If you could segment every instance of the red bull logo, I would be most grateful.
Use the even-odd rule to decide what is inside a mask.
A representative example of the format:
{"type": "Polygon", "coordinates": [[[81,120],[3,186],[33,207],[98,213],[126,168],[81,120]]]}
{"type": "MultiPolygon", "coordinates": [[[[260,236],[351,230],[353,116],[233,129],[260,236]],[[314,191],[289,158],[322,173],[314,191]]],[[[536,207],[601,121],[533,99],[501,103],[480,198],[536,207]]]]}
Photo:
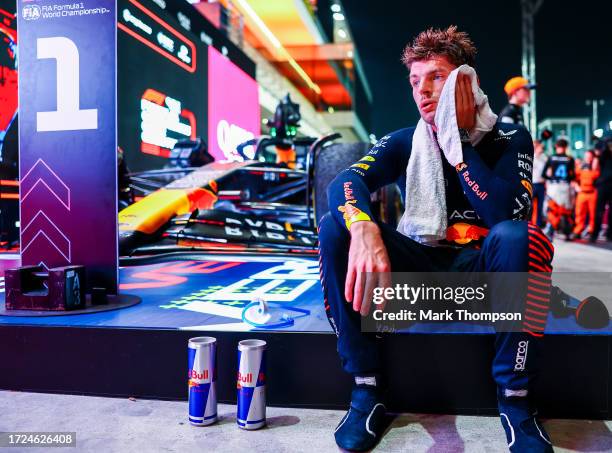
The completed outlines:
{"type": "Polygon", "coordinates": [[[348,181],[350,182],[345,182],[343,185],[343,189],[345,198],[348,202],[354,200],[353,193],[353,191],[351,187],[352,186],[352,182],[348,181]]]}
{"type": "Polygon", "coordinates": [[[533,194],[533,189],[531,183],[527,180],[523,180],[525,179],[521,180],[521,183],[526,190],[528,191],[530,196],[534,195],[533,194]]]}
{"type": "Polygon", "coordinates": [[[472,190],[476,195],[476,196],[482,200],[485,200],[489,193],[481,189],[479,185],[475,180],[471,179],[469,170],[463,173],[463,177],[467,184],[472,190]]]}
{"type": "Polygon", "coordinates": [[[210,370],[206,369],[199,373],[195,370],[189,370],[188,375],[189,378],[195,380],[208,380],[209,378],[209,371],[210,370]]]}
{"type": "MultiPolygon", "coordinates": [[[[248,384],[252,384],[248,386],[251,386],[254,384],[253,375],[254,374],[250,373],[243,374],[238,371],[237,376],[237,388],[240,389],[243,385],[248,384]]],[[[257,382],[262,383],[266,382],[265,381],[265,375],[262,371],[258,374],[258,378],[257,382]]]]}
{"type": "Polygon", "coordinates": [[[343,218],[348,229],[350,229],[350,226],[353,222],[361,220],[371,220],[369,216],[358,208],[356,207],[349,201],[343,206],[338,207],[338,210],[343,213],[343,218]]]}
{"type": "Polygon", "coordinates": [[[485,228],[461,222],[452,225],[447,228],[446,240],[450,242],[454,242],[458,244],[463,245],[487,236],[489,230],[485,228]]]}
{"type": "Polygon", "coordinates": [[[243,384],[252,384],[253,382],[253,377],[252,373],[249,373],[243,374],[238,371],[237,376],[237,381],[239,389],[243,384]]]}

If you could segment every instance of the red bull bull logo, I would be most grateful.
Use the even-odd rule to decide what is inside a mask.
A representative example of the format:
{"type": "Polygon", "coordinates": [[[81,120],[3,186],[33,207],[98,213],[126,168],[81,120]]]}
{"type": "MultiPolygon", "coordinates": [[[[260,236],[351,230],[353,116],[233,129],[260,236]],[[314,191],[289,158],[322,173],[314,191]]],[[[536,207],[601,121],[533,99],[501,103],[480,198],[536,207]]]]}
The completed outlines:
{"type": "Polygon", "coordinates": [[[454,242],[458,244],[463,245],[487,236],[489,230],[485,228],[461,222],[452,225],[447,228],[446,240],[450,242],[454,242]]]}
{"type": "Polygon", "coordinates": [[[351,202],[348,202],[343,206],[338,207],[338,210],[343,213],[343,218],[348,229],[350,229],[350,225],[356,221],[365,220],[372,220],[369,216],[358,208],[354,206],[351,202]]]}
{"type": "Polygon", "coordinates": [[[531,183],[527,180],[523,179],[522,181],[521,179],[521,183],[526,190],[528,191],[530,196],[534,195],[533,194],[533,189],[531,183]]]}

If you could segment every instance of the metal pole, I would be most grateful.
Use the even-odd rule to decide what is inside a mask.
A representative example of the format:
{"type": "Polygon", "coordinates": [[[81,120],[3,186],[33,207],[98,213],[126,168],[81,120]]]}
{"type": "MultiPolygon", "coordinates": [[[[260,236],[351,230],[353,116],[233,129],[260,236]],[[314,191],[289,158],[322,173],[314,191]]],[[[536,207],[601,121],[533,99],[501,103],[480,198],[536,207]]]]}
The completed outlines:
{"type": "MultiPolygon", "coordinates": [[[[530,35],[530,41],[529,56],[530,62],[529,67],[530,68],[529,75],[529,79],[530,83],[536,83],[535,49],[534,36],[534,14],[532,14],[529,19],[530,27],[529,31],[530,35]]],[[[530,108],[529,129],[534,137],[537,133],[537,119],[536,102],[537,90],[531,91],[530,108]]]]}
{"type": "MultiPolygon", "coordinates": [[[[530,0],[521,0],[521,9],[522,39],[522,47],[521,70],[523,77],[528,78],[529,70],[529,28],[528,21],[530,0]]],[[[523,109],[525,120],[525,124],[528,129],[530,129],[530,107],[528,103],[523,109]]]]}
{"type": "MultiPolygon", "coordinates": [[[[522,18],[522,75],[532,83],[536,84],[535,42],[535,15],[542,5],[544,0],[521,0],[522,18]]],[[[537,134],[537,105],[536,100],[537,96],[535,90],[531,94],[531,102],[524,106],[525,120],[525,125],[533,136],[537,134]]]]}
{"type": "MultiPolygon", "coordinates": [[[[532,11],[530,27],[531,41],[531,50],[530,64],[531,74],[530,82],[535,84],[536,82],[535,42],[535,16],[542,6],[544,0],[535,0],[532,11]]],[[[531,107],[530,130],[534,136],[537,134],[537,90],[533,90],[531,98],[531,107]]]]}

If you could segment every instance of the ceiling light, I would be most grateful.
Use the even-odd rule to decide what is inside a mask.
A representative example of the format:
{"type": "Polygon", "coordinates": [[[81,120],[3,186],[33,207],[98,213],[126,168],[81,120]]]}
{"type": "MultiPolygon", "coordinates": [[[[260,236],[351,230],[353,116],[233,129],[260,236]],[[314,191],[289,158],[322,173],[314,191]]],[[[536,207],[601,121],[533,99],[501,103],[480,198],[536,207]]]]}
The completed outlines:
{"type": "Polygon", "coordinates": [[[344,21],[345,17],[342,13],[338,13],[338,12],[333,14],[333,19],[337,21],[344,21]]]}
{"type": "Polygon", "coordinates": [[[339,13],[341,10],[341,8],[339,4],[332,4],[331,7],[331,11],[335,13],[339,13]]]}

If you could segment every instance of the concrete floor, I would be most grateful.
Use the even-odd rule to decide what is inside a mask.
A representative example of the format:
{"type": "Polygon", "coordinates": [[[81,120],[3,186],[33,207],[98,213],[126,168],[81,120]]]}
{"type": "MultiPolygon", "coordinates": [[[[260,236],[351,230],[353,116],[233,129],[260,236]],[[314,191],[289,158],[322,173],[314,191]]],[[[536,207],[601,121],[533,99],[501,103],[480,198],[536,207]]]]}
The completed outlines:
{"type": "MultiPolygon", "coordinates": [[[[258,431],[247,432],[238,428],[235,422],[235,406],[219,405],[220,422],[208,427],[193,427],[187,421],[187,402],[175,402],[25,393],[0,391],[0,432],[19,431],[76,431],[77,447],[61,451],[113,453],[118,452],[215,452],[248,453],[314,452],[321,453],[338,451],[333,438],[333,429],[343,415],[342,411],[302,409],[268,408],[268,427],[258,431]]],[[[486,417],[404,414],[397,417],[374,452],[426,452],[431,453],[488,452],[506,452],[505,437],[497,417],[486,417]]],[[[544,423],[558,452],[612,452],[612,421],[548,420],[544,423]]],[[[22,451],[33,453],[46,450],[38,448],[27,448],[22,451]]],[[[16,452],[20,449],[12,448],[5,451],[16,452]]]]}
{"type": "Polygon", "coordinates": [[[568,242],[560,238],[555,238],[553,244],[555,248],[555,255],[553,261],[554,271],[565,272],[612,272],[612,243],[601,240],[594,246],[583,240],[568,242]]]}
{"type": "Polygon", "coordinates": [[[601,299],[607,307],[612,315],[612,278],[612,243],[600,240],[596,245],[589,244],[585,241],[575,242],[567,242],[560,238],[554,240],[555,254],[553,261],[553,283],[579,299],[589,296],[595,296],[601,299]]]}

